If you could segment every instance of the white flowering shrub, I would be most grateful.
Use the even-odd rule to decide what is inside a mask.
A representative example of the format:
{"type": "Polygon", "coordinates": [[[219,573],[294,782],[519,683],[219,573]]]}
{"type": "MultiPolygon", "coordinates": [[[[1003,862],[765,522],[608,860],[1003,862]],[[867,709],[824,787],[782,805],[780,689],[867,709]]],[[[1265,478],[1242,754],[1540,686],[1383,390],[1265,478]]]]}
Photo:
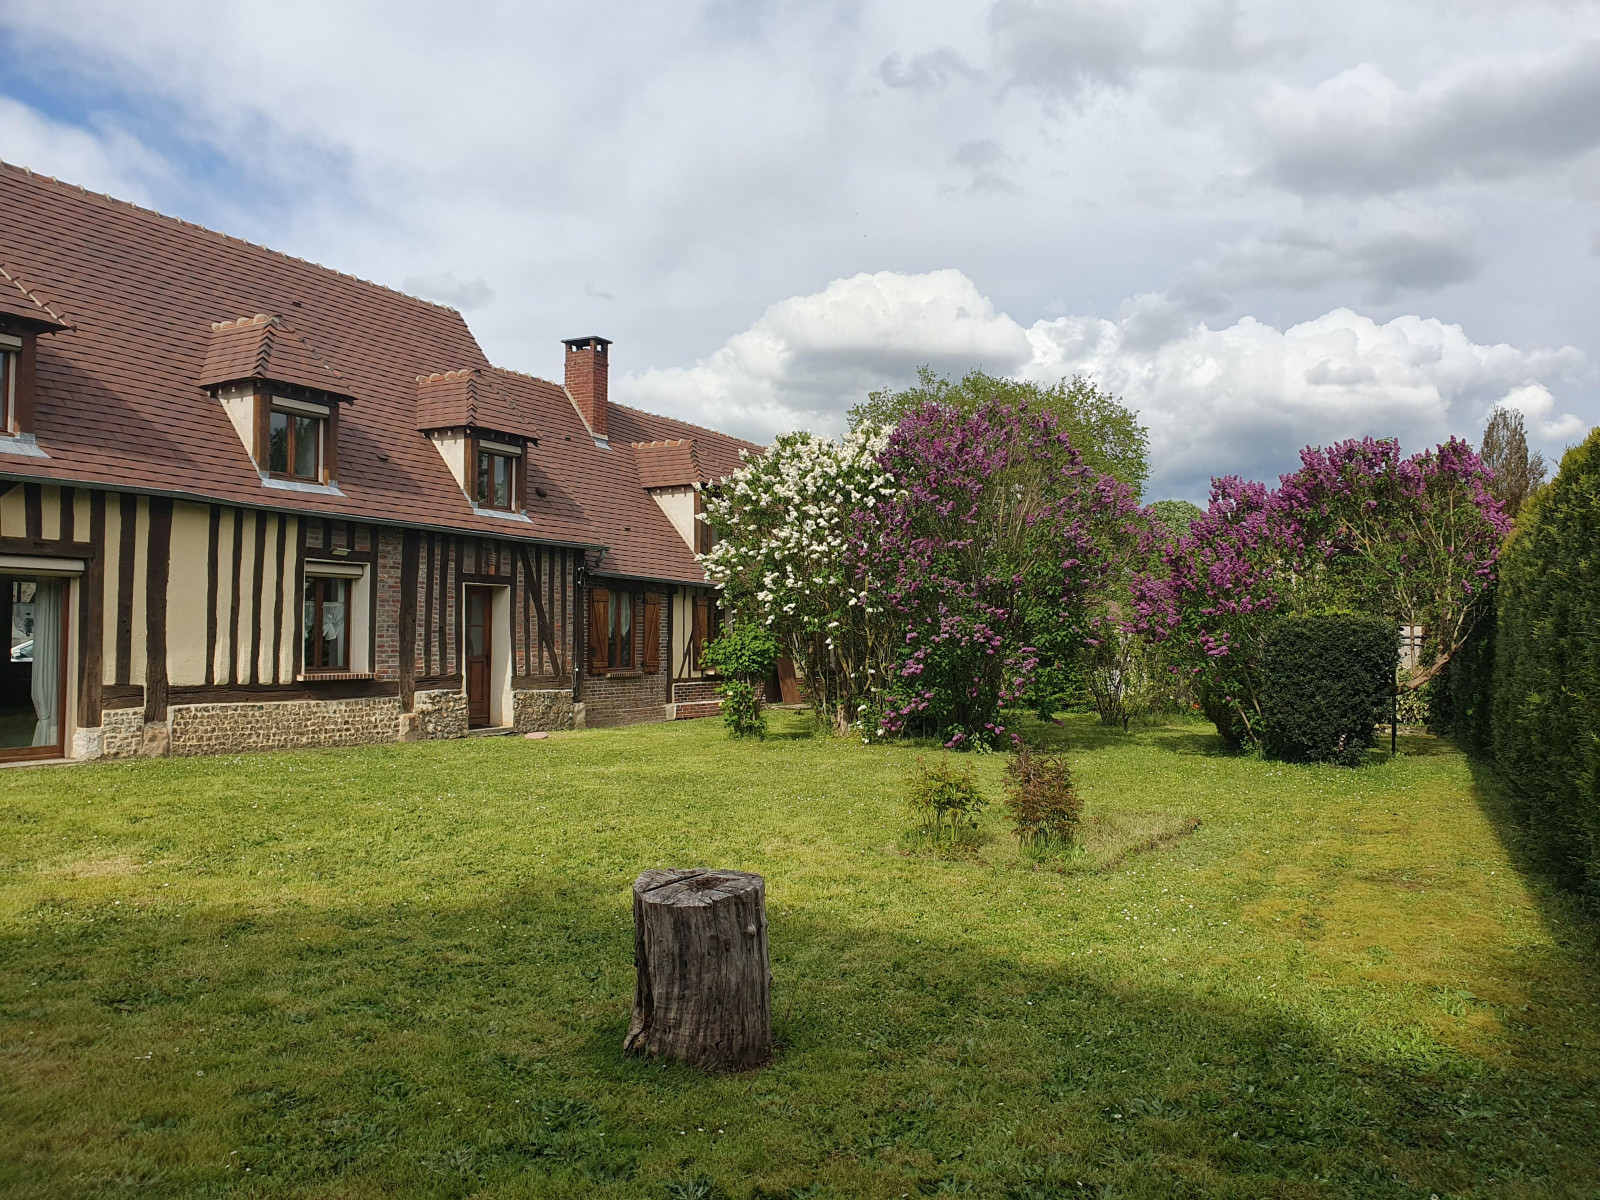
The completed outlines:
{"type": "Polygon", "coordinates": [[[803,432],[781,435],[764,455],[748,457],[745,465],[706,499],[706,518],[721,539],[700,561],[737,613],[765,621],[803,671],[812,704],[842,733],[857,721],[897,646],[889,645],[893,628],[873,594],[878,586],[869,574],[857,577],[861,554],[851,549],[852,535],[861,535],[851,516],[894,497],[896,487],[877,464],[888,438],[881,430],[864,427],[837,441],[803,432]]]}

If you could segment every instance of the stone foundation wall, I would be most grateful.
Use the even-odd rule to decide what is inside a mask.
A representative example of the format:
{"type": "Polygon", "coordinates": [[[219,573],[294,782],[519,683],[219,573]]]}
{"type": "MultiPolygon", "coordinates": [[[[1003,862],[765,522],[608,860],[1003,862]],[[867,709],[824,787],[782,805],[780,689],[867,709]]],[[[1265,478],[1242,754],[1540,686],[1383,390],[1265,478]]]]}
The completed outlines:
{"type": "MultiPolygon", "coordinates": [[[[180,705],[170,708],[170,754],[186,756],[256,750],[360,745],[395,741],[401,707],[397,696],[338,700],[180,705]]],[[[143,738],[142,713],[129,709],[140,717],[140,737],[143,738]]],[[[114,714],[107,712],[103,722],[114,714]]]]}
{"type": "Polygon", "coordinates": [[[447,739],[463,737],[467,734],[469,715],[465,693],[457,690],[418,691],[414,698],[414,709],[417,719],[419,740],[447,739]]]}
{"type": "Polygon", "coordinates": [[[547,690],[517,690],[513,692],[514,728],[519,732],[570,730],[574,728],[574,704],[571,691],[566,689],[547,690]]]}
{"type": "Polygon", "coordinates": [[[101,740],[101,757],[117,759],[138,757],[142,746],[144,725],[144,709],[110,709],[102,711],[101,740]]]}

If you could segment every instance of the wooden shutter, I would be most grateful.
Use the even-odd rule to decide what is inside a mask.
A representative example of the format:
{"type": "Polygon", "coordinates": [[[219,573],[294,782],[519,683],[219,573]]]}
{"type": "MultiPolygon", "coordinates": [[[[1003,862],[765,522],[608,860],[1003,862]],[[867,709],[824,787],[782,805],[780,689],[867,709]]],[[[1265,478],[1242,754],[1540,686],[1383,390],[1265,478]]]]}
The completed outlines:
{"type": "Polygon", "coordinates": [[[19,433],[35,432],[36,371],[37,334],[24,332],[19,335],[23,346],[13,359],[14,378],[12,384],[15,407],[11,415],[13,428],[19,433]]]}
{"type": "Polygon", "coordinates": [[[532,443],[523,442],[521,455],[514,460],[512,510],[518,512],[525,512],[528,507],[528,458],[532,443]]]}
{"type": "Polygon", "coordinates": [[[323,444],[322,481],[328,484],[338,479],[338,429],[340,401],[329,398],[329,416],[323,420],[323,444]]]}
{"type": "Polygon", "coordinates": [[[660,596],[656,593],[647,593],[644,598],[642,619],[639,625],[643,643],[642,652],[642,668],[645,673],[652,674],[658,673],[660,669],[660,651],[661,613],[660,596]]]}
{"type": "Polygon", "coordinates": [[[588,671],[593,674],[605,674],[608,662],[609,622],[609,594],[604,588],[591,590],[588,614],[588,671]]]}
{"type": "Polygon", "coordinates": [[[709,635],[709,627],[711,608],[710,597],[698,596],[694,598],[692,633],[692,663],[695,669],[703,670],[703,654],[709,635]]]}

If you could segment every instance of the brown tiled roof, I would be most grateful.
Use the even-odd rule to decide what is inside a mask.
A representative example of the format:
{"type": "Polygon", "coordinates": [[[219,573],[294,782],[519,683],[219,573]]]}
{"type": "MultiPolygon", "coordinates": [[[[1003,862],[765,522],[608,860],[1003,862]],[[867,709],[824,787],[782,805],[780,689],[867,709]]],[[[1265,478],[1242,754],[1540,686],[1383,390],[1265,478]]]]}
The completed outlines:
{"type": "Polygon", "coordinates": [[[645,489],[681,486],[707,482],[697,461],[695,443],[687,438],[667,441],[632,443],[631,447],[638,466],[640,483],[645,489]]]}
{"type": "Polygon", "coordinates": [[[758,444],[677,419],[645,412],[612,402],[608,411],[609,431],[613,440],[625,439],[631,442],[647,442],[686,439],[695,442],[696,460],[705,482],[719,481],[736,471],[743,463],[743,454],[761,454],[764,448],[758,444]]]}
{"type": "Polygon", "coordinates": [[[56,310],[46,303],[20,279],[15,270],[4,263],[0,263],[0,315],[17,317],[43,330],[58,330],[66,328],[69,323],[56,310]]]}
{"type": "Polygon", "coordinates": [[[538,437],[532,412],[517,403],[493,373],[473,368],[429,375],[418,379],[417,414],[416,426],[423,431],[467,426],[530,438],[538,437]]]}
{"type": "Polygon", "coordinates": [[[563,388],[547,381],[491,367],[458,312],[191,224],[0,164],[0,262],[7,264],[0,294],[26,296],[32,312],[70,297],[70,327],[39,339],[36,439],[50,458],[0,457],[0,475],[171,493],[228,503],[303,510],[333,516],[606,548],[601,571],[662,580],[700,581],[704,577],[688,548],[643,488],[632,443],[692,438],[699,464],[712,479],[728,473],[754,444],[618,405],[609,409],[610,448],[597,447],[563,388]],[[338,495],[267,490],[221,404],[203,390],[200,380],[237,369],[213,361],[212,322],[241,313],[281,314],[272,332],[274,375],[289,331],[315,349],[312,361],[338,370],[339,390],[357,401],[341,413],[338,495]],[[540,437],[528,456],[530,483],[526,523],[477,513],[420,427],[466,395],[484,427],[540,437]],[[475,382],[442,386],[437,400],[419,380],[465,373],[475,382]]]}
{"type": "Polygon", "coordinates": [[[260,380],[297,385],[341,396],[351,395],[341,373],[318,353],[309,340],[280,315],[258,315],[213,323],[206,357],[198,382],[201,387],[247,380],[260,380]]]}

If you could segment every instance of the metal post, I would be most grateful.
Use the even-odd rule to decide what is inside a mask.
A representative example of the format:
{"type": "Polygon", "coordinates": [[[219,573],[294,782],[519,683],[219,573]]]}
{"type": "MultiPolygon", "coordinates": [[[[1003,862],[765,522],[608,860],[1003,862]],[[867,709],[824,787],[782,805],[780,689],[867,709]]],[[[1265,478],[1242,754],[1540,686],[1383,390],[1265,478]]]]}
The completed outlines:
{"type": "Polygon", "coordinates": [[[1398,688],[1391,697],[1391,759],[1395,756],[1397,749],[1397,712],[1398,688]]]}

